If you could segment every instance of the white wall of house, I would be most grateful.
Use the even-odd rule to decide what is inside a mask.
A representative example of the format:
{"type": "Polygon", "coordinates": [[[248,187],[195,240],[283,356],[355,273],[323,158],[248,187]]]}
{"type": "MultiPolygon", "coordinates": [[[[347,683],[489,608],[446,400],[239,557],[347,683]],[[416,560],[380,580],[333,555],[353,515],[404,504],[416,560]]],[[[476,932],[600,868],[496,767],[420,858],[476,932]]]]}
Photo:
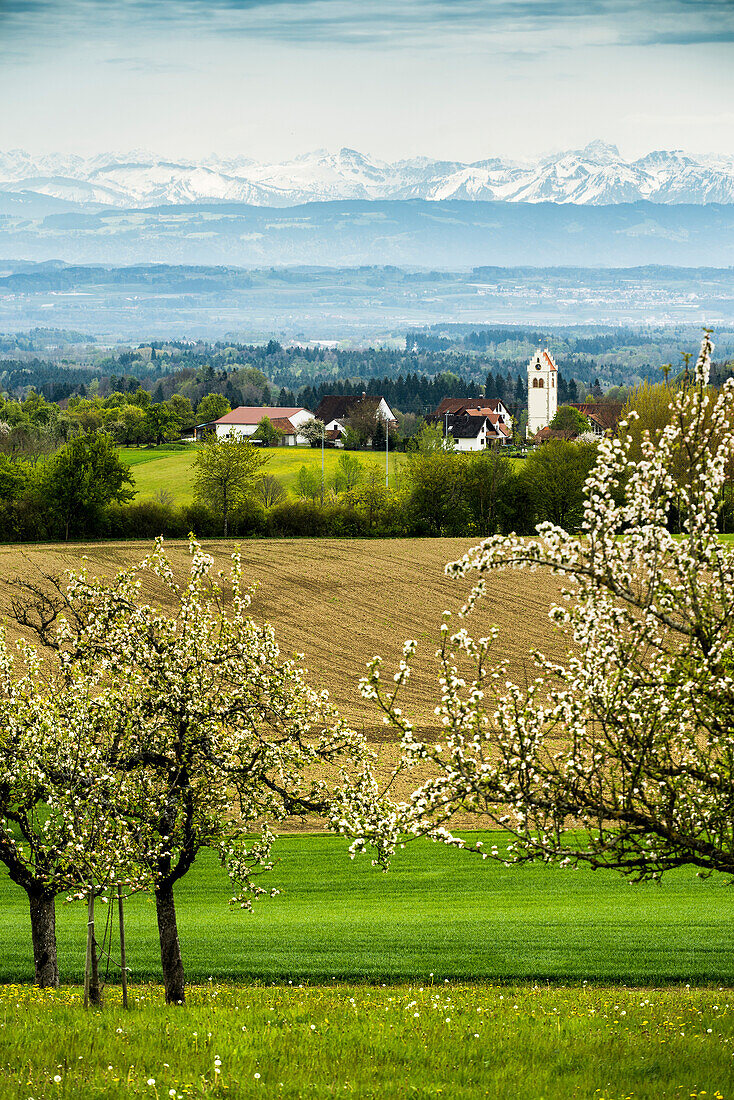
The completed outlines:
{"type": "Polygon", "coordinates": [[[384,421],[392,420],[395,419],[391,410],[384,398],[381,398],[376,411],[376,417],[380,417],[384,421]]]}
{"type": "Polygon", "coordinates": [[[315,418],[313,413],[305,409],[303,409],[289,417],[289,418],[297,429],[310,420],[315,418]]]}
{"type": "Polygon", "coordinates": [[[460,452],[478,451],[484,449],[483,444],[480,444],[478,437],[472,439],[462,438],[455,440],[455,451],[460,452]]]}
{"type": "Polygon", "coordinates": [[[238,437],[243,438],[252,436],[257,429],[257,424],[216,424],[216,434],[218,439],[222,439],[232,437],[238,437]]]}
{"type": "MultiPolygon", "coordinates": [[[[475,437],[469,438],[461,438],[455,439],[455,450],[461,452],[469,452],[482,451],[486,448],[487,442],[486,422],[475,437]]],[[[451,433],[449,427],[449,435],[451,433]]]]}

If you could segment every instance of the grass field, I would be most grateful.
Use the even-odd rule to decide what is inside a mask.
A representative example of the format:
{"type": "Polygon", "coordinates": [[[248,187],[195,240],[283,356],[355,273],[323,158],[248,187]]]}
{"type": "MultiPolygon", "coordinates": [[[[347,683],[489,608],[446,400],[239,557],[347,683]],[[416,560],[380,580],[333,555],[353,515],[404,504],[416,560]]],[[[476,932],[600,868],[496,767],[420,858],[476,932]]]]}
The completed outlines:
{"type": "MultiPolygon", "coordinates": [[[[673,982],[730,984],[734,973],[734,893],[720,876],[702,883],[689,869],[672,873],[659,885],[630,885],[612,873],[568,871],[542,865],[510,868],[422,840],[398,852],[388,874],[373,867],[368,856],[350,860],[345,839],[328,836],[278,837],[274,850],[278,863],[262,883],[283,890],[279,897],[258,901],[252,914],[228,908],[229,881],[212,856],[203,856],[176,889],[178,920],[186,969],[190,980],[329,982],[334,981],[396,982],[413,979],[497,981],[608,982],[647,985],[673,982]]],[[[0,884],[0,982],[28,981],[33,975],[26,896],[5,878],[0,884]]],[[[161,978],[154,904],[148,896],[139,896],[128,903],[128,963],[135,981],[161,978]]],[[[80,981],[83,972],[86,928],[83,905],[58,903],[59,956],[63,980],[80,981]]]]}
{"type": "Polygon", "coordinates": [[[190,992],[187,1007],[164,1008],[159,989],[134,988],[134,1009],[126,1014],[117,1006],[86,1014],[78,1005],[79,991],[48,993],[17,987],[0,988],[0,1092],[4,1100],[52,1100],[77,1096],[95,1100],[142,1096],[155,1100],[212,1097],[251,1098],[358,1097],[362,1100],[403,1100],[407,1097],[505,1100],[516,1097],[526,1100],[684,1100],[731,1100],[734,1015],[729,990],[634,990],[587,987],[567,989],[504,986],[472,987],[438,984],[390,987],[239,987],[209,983],[190,992]]]}
{"type": "MultiPolygon", "coordinates": [[[[259,539],[242,543],[245,577],[256,586],[252,615],[272,621],[284,652],[302,652],[313,683],[328,688],[342,713],[369,731],[381,723],[376,711],[359,697],[358,682],[369,659],[377,652],[385,656],[386,668],[398,663],[405,638],[417,638],[419,650],[406,702],[424,727],[432,727],[436,693],[434,657],[443,609],[459,609],[470,584],[450,580],[442,573],[445,563],[462,555],[476,539],[362,540],[331,539],[259,539]]],[[[559,589],[558,580],[543,574],[508,573],[492,577],[491,595],[468,622],[479,636],[493,622],[502,629],[496,648],[497,659],[508,659],[512,677],[524,678],[529,650],[538,647],[559,658],[566,647],[546,615],[559,589]]],[[[92,571],[103,576],[139,561],[151,544],[126,542],[0,548],[0,576],[34,576],[36,566],[50,573],[79,568],[81,554],[87,553],[92,571]]],[[[221,567],[225,565],[234,541],[215,540],[204,543],[221,567]]],[[[187,546],[171,542],[172,562],[182,571],[189,566],[187,546]]],[[[149,586],[144,595],[152,601],[161,597],[161,590],[149,586]]],[[[7,610],[7,595],[0,586],[0,614],[7,610]]]]}
{"type": "MultiPolygon", "coordinates": [[[[169,493],[176,504],[190,503],[193,499],[193,464],[197,446],[191,445],[186,450],[174,451],[158,450],[154,448],[120,448],[120,457],[132,467],[138,500],[151,499],[163,491],[169,493]]],[[[321,449],[278,447],[263,449],[267,461],[263,471],[278,478],[287,490],[293,491],[301,465],[321,471],[321,449]]],[[[373,468],[377,470],[384,485],[385,456],[370,452],[361,452],[355,456],[368,469],[373,468]]],[[[324,470],[327,487],[331,482],[342,450],[328,449],[324,453],[324,470]]],[[[390,487],[397,487],[401,463],[405,461],[404,453],[389,455],[388,466],[390,487]]]]}
{"type": "MultiPolygon", "coordinates": [[[[79,985],[43,993],[26,985],[32,974],[26,903],[19,889],[0,879],[1,980],[0,1029],[0,1097],[40,1100],[63,1097],[326,1097],[341,1095],[390,1100],[412,1096],[544,1100],[653,1100],[663,1097],[729,1100],[734,1094],[734,1000],[730,991],[734,957],[734,896],[721,880],[700,881],[689,871],[672,874],[659,886],[629,886],[616,876],[543,867],[509,869],[424,841],[400,851],[386,876],[363,859],[350,863],[344,840],[328,837],[279,838],[272,881],[284,889],[279,897],[258,903],[252,915],[227,909],[228,881],[212,859],[203,858],[177,888],[179,925],[188,975],[194,982],[185,1009],[164,1007],[159,977],[154,908],[144,897],[128,904],[128,959],[133,976],[132,1012],[122,1012],[118,987],[107,985],[103,1012],[83,1013],[79,985]]],[[[85,914],[79,904],[59,907],[59,944],[63,978],[79,982],[83,966],[85,914]]]]}
{"type": "MultiPolygon", "coordinates": [[[[204,855],[177,889],[178,920],[188,978],[197,983],[184,1010],[163,1006],[154,904],[149,897],[134,898],[127,908],[128,960],[134,984],[133,1011],[122,1013],[118,990],[108,985],[103,1013],[83,1013],[78,985],[43,993],[30,988],[32,957],[26,896],[4,876],[0,877],[0,1054],[0,1098],[29,1100],[132,1097],[355,1097],[385,1100],[432,1097],[546,1100],[655,1100],[661,1098],[734,1099],[734,894],[721,877],[702,882],[687,868],[668,875],[661,884],[629,885],[615,875],[536,866],[509,869],[426,841],[399,850],[387,876],[370,866],[369,857],[349,861],[345,840],[315,835],[278,837],[269,884],[283,890],[279,897],[258,902],[252,915],[228,909],[229,882],[212,857],[204,855]]],[[[467,588],[443,577],[443,563],[462,554],[472,540],[252,540],[242,546],[247,577],[258,583],[252,613],[274,621],[284,649],[304,651],[314,682],[329,687],[342,711],[376,738],[375,715],[357,696],[356,682],[374,651],[396,662],[404,637],[418,637],[421,651],[408,701],[429,728],[433,703],[428,687],[441,610],[460,604],[467,588]]],[[[492,577],[491,596],[473,627],[479,634],[493,621],[503,631],[496,652],[509,660],[512,676],[523,677],[526,653],[536,646],[557,657],[563,648],[546,617],[558,583],[538,573],[492,577]]],[[[0,548],[0,573],[5,577],[76,568],[85,550],[93,572],[106,575],[141,558],[146,544],[0,548]]],[[[58,905],[58,940],[63,980],[79,983],[84,963],[85,915],[80,905],[58,905]]],[[[221,540],[206,544],[220,566],[233,545],[221,540]]],[[[188,558],[184,545],[171,545],[175,568],[183,572],[188,558]]],[[[149,585],[144,596],[159,599],[161,590],[149,585]]]]}

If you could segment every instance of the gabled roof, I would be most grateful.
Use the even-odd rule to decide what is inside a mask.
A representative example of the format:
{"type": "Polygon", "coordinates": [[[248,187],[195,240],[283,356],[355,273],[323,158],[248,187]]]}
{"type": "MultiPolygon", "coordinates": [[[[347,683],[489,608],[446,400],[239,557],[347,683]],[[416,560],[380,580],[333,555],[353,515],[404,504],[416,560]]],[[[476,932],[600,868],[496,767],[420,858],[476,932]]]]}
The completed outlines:
{"type": "Polygon", "coordinates": [[[508,411],[502,400],[498,398],[491,398],[487,399],[484,399],[486,407],[495,412],[499,412],[500,409],[504,409],[508,411]]]}
{"type": "Polygon", "coordinates": [[[468,439],[475,438],[480,434],[486,423],[486,418],[466,415],[468,416],[450,416],[448,419],[448,432],[456,439],[468,439]]]}
{"type": "Polygon", "coordinates": [[[588,418],[593,420],[606,430],[615,430],[621,416],[623,404],[600,401],[600,402],[578,403],[573,403],[573,407],[577,409],[588,418]]]}
{"type": "Polygon", "coordinates": [[[357,395],[327,395],[323,397],[316,411],[316,418],[328,423],[335,419],[345,419],[349,417],[351,409],[358,404],[363,403],[367,406],[372,406],[376,410],[383,399],[381,395],[370,395],[361,394],[357,395]]]}
{"type": "Polygon", "coordinates": [[[297,434],[297,429],[289,418],[285,417],[278,417],[276,418],[271,418],[271,422],[275,428],[287,434],[297,434]]]}
{"type": "Polygon", "coordinates": [[[340,419],[348,417],[350,411],[353,406],[364,401],[368,401],[376,407],[379,403],[379,399],[369,398],[364,398],[360,395],[328,395],[323,397],[315,413],[316,417],[326,423],[336,419],[340,419]]]}
{"type": "Polygon", "coordinates": [[[553,429],[547,426],[539,430],[534,437],[534,442],[546,442],[552,440],[559,440],[572,441],[577,438],[578,433],[574,431],[565,429],[553,429]]]}
{"type": "Polygon", "coordinates": [[[531,360],[529,366],[535,366],[536,363],[540,363],[541,369],[550,370],[556,372],[558,369],[548,349],[543,349],[541,352],[540,348],[531,360]]]}
{"type": "Polygon", "coordinates": [[[447,414],[460,414],[466,410],[477,409],[487,406],[488,403],[484,397],[478,398],[443,398],[433,415],[439,418],[447,414]]]}
{"type": "Polygon", "coordinates": [[[485,417],[489,423],[494,426],[502,422],[500,415],[486,406],[480,409],[466,409],[466,415],[474,417],[485,417]]]}
{"type": "Polygon", "coordinates": [[[289,418],[297,413],[307,411],[301,407],[253,407],[241,406],[219,418],[215,423],[222,425],[257,425],[265,416],[272,420],[285,418],[289,418]]]}
{"type": "Polygon", "coordinates": [[[466,414],[475,415],[497,415],[501,410],[508,411],[501,399],[494,398],[477,397],[479,398],[443,398],[433,415],[436,418],[441,418],[447,414],[462,415],[466,414]]]}

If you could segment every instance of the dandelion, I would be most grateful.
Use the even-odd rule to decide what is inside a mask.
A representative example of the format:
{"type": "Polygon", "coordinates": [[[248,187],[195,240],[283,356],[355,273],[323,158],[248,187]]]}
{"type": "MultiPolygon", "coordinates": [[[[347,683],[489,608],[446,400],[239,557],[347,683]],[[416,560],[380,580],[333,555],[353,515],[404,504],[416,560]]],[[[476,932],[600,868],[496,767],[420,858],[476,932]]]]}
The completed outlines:
{"type": "Polygon", "coordinates": [[[156,1083],[154,1078],[148,1078],[147,1081],[147,1085],[154,1088],[156,1083]]]}
{"type": "Polygon", "coordinates": [[[262,1077],[261,1076],[259,1072],[255,1072],[257,1073],[254,1073],[254,1079],[258,1080],[262,1077]]]}

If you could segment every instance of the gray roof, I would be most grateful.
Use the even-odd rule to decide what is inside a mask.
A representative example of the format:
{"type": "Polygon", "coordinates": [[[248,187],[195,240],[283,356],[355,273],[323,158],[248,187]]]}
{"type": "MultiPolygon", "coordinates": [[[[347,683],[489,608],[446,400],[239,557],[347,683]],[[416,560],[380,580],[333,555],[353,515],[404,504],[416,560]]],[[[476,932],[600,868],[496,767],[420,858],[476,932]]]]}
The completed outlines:
{"type": "Polygon", "coordinates": [[[448,432],[456,439],[465,439],[476,438],[481,432],[485,425],[486,420],[480,417],[472,416],[447,416],[448,432]]]}

